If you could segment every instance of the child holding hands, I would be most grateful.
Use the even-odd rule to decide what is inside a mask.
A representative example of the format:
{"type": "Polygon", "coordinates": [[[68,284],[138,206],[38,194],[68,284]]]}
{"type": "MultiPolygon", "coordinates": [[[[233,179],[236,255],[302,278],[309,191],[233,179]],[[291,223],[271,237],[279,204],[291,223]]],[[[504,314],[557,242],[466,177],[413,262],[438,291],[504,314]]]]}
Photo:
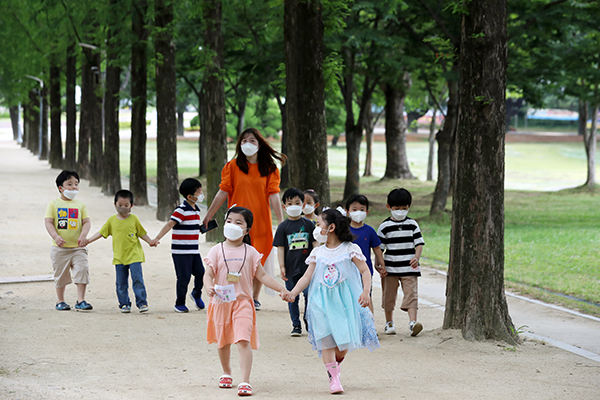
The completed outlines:
{"type": "Polygon", "coordinates": [[[234,206],[227,211],[225,224],[223,230],[226,241],[213,246],[204,260],[207,266],[204,278],[204,287],[211,299],[207,309],[207,343],[217,343],[219,356],[224,374],[219,379],[219,388],[231,388],[233,382],[230,363],[231,343],[238,346],[242,381],[238,386],[238,396],[252,396],[252,387],[249,382],[252,363],[252,349],[257,349],[259,344],[255,310],[253,300],[253,279],[256,278],[268,287],[279,292],[282,297],[289,296],[289,292],[266,273],[261,264],[262,255],[253,247],[249,245],[250,239],[248,235],[253,223],[253,213],[246,208],[234,206]]]}
{"type": "Polygon", "coordinates": [[[353,241],[353,237],[349,230],[350,220],[337,210],[329,209],[319,214],[313,235],[317,241],[326,244],[314,249],[306,261],[310,266],[289,295],[282,297],[290,302],[305,288],[310,284],[308,295],[308,305],[306,316],[308,321],[309,341],[315,350],[319,351],[328,373],[331,394],[342,393],[343,388],[340,382],[340,364],[348,352],[360,348],[367,347],[372,351],[379,346],[372,313],[368,307],[370,301],[371,275],[361,250],[353,241]]]}

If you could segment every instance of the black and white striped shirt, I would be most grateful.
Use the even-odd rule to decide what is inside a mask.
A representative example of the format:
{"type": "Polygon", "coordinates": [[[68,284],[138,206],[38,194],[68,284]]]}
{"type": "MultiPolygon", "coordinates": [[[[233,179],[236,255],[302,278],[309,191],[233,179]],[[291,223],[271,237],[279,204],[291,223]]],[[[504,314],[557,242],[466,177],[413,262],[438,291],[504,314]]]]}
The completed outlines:
{"type": "Polygon", "coordinates": [[[410,261],[416,254],[416,247],[425,244],[418,224],[416,221],[410,218],[406,218],[402,221],[393,221],[390,216],[382,222],[378,229],[377,233],[382,243],[380,247],[384,253],[383,256],[387,273],[391,276],[421,276],[420,266],[416,269],[411,268],[410,261]]]}

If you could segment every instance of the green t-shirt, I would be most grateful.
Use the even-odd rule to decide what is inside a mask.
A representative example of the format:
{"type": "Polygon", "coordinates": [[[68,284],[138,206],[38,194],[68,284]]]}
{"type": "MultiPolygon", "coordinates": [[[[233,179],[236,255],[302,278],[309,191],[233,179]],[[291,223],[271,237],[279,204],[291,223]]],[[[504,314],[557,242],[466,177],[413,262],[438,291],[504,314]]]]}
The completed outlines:
{"type": "Polygon", "coordinates": [[[145,262],[144,253],[139,238],[147,234],[136,215],[130,214],[129,217],[123,220],[114,215],[110,217],[100,230],[100,234],[105,238],[112,235],[113,237],[113,264],[117,265],[119,264],[128,265],[137,262],[145,262]]]}
{"type": "MultiPolygon", "coordinates": [[[[74,248],[78,247],[78,239],[81,234],[82,228],[82,220],[89,218],[87,209],[84,203],[78,200],[73,200],[67,201],[57,198],[49,203],[46,211],[45,218],[52,218],[54,221],[54,226],[57,232],[65,241],[64,248],[74,248]]],[[[56,247],[56,242],[52,239],[52,245],[56,247]]]]}

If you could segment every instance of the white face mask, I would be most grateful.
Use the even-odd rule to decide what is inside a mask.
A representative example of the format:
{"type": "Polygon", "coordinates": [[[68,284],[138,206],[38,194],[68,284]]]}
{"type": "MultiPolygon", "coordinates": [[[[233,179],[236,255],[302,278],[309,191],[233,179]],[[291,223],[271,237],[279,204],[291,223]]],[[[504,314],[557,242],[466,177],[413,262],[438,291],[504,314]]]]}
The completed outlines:
{"type": "Polygon", "coordinates": [[[70,200],[74,200],[76,197],[78,193],[78,190],[71,190],[65,189],[64,191],[63,189],[63,194],[66,198],[70,200]]]}
{"type": "Polygon", "coordinates": [[[313,236],[316,241],[320,243],[325,243],[327,240],[327,235],[322,235],[321,232],[321,228],[317,226],[316,226],[313,232],[313,236]]]}
{"type": "Polygon", "coordinates": [[[291,217],[296,217],[300,216],[302,212],[302,208],[301,206],[293,205],[291,206],[287,206],[285,210],[287,214],[291,217]]]}
{"type": "Polygon", "coordinates": [[[354,211],[349,213],[351,219],[356,223],[360,223],[366,218],[367,214],[367,212],[363,211],[354,211]]]}
{"type": "Polygon", "coordinates": [[[409,211],[410,210],[391,210],[391,214],[394,219],[399,221],[405,219],[409,211]]]}
{"type": "Polygon", "coordinates": [[[234,241],[239,239],[244,236],[243,229],[239,226],[231,223],[227,223],[224,225],[223,232],[225,237],[230,240],[234,241]]]}
{"type": "Polygon", "coordinates": [[[304,206],[303,211],[305,215],[309,215],[313,213],[315,209],[312,205],[307,204],[307,205],[304,206]]]}
{"type": "Polygon", "coordinates": [[[241,145],[241,149],[244,154],[249,157],[252,156],[258,152],[259,147],[256,145],[248,142],[241,145]]]}
{"type": "Polygon", "coordinates": [[[203,193],[202,193],[198,196],[194,196],[192,197],[197,197],[197,200],[194,202],[197,203],[204,201],[205,197],[203,193]]]}

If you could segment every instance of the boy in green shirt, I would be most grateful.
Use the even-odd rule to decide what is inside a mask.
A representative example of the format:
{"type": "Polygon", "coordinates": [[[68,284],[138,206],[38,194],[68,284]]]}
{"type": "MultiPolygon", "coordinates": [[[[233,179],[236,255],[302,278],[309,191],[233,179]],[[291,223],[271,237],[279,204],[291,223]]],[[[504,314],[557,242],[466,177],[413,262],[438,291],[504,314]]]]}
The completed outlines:
{"type": "Polygon", "coordinates": [[[136,304],[140,313],[148,311],[148,307],[141,263],[145,261],[144,253],[139,238],[140,238],[152,246],[150,238],[136,215],[130,214],[133,206],[133,194],[128,190],[120,190],[115,194],[114,203],[117,214],[110,217],[101,229],[88,240],[88,245],[101,237],[113,236],[113,263],[116,269],[116,289],[121,313],[129,313],[131,309],[131,303],[128,292],[129,271],[131,271],[132,285],[136,300],[136,304]]]}

